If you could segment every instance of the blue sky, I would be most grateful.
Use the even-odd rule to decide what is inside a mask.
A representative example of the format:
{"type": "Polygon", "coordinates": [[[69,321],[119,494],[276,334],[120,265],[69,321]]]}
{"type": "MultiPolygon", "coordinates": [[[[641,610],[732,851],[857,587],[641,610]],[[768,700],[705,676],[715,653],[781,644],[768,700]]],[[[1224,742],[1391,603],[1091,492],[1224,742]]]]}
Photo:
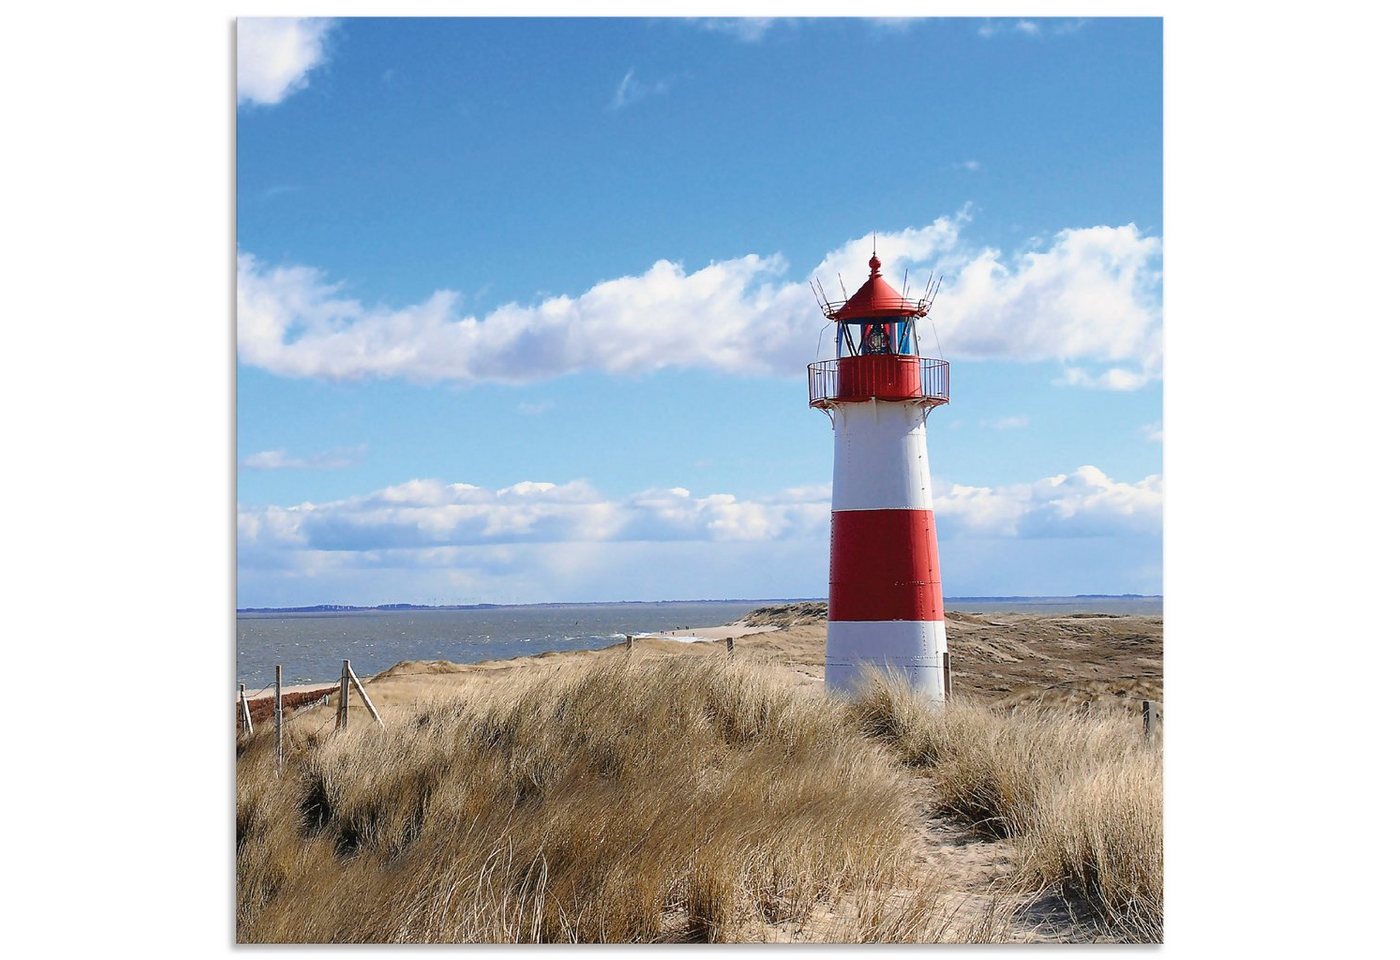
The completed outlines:
{"type": "Polygon", "coordinates": [[[923,346],[952,362],[953,404],[928,418],[945,589],[951,595],[1161,591],[1162,60],[1160,20],[457,20],[240,21],[237,125],[239,605],[824,596],[831,426],[805,404],[805,364],[816,357],[824,324],[805,281],[860,283],[874,230],[888,276],[945,277],[923,346]]]}

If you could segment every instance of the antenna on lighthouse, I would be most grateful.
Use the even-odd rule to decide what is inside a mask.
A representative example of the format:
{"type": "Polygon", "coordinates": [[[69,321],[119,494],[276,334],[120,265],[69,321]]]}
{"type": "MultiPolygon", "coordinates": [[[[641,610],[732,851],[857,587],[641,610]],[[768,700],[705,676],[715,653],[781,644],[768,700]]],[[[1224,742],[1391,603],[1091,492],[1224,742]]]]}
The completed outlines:
{"type": "MultiPolygon", "coordinates": [[[[938,355],[941,360],[944,356],[940,339],[937,334],[936,325],[931,314],[931,306],[941,288],[942,274],[938,278],[938,286],[932,291],[932,296],[928,298],[928,302],[930,310],[928,317],[930,326],[934,333],[936,345],[938,349],[938,355]]],[[[930,279],[930,284],[932,284],[932,275],[930,279]]]]}
{"type": "Polygon", "coordinates": [[[815,354],[820,360],[822,342],[823,342],[826,330],[833,325],[834,321],[830,321],[820,329],[818,336],[815,354]]]}
{"type": "Polygon", "coordinates": [[[838,283],[840,284],[843,294],[843,298],[848,301],[849,297],[844,286],[844,282],[842,278],[840,273],[838,271],[838,283]]]}

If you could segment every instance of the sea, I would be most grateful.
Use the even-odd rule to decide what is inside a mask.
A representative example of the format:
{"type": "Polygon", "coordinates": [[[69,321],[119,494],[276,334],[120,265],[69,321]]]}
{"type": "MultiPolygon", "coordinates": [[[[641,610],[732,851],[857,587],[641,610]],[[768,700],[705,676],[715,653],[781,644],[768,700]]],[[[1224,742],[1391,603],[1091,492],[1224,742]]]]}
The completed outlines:
{"type": "MultiPolygon", "coordinates": [[[[283,666],[283,685],[331,682],[339,676],[341,660],[349,658],[357,675],[367,677],[406,660],[444,660],[467,663],[561,651],[596,649],[617,643],[627,636],[718,626],[734,622],[758,607],[797,600],[725,600],[692,602],[559,604],[460,609],[281,611],[239,611],[236,626],[236,675],[252,694],[274,681],[276,663],[283,666]]],[[[1162,597],[1034,597],[1030,598],[946,598],[945,607],[952,612],[1109,613],[1136,615],[1162,615],[1162,597]]]]}

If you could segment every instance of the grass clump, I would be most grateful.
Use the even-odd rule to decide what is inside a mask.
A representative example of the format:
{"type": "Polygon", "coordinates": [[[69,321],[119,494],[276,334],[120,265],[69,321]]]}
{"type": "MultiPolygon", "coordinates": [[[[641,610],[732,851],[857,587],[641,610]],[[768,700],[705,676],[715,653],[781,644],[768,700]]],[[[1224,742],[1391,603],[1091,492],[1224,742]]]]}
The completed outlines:
{"type": "Polygon", "coordinates": [[[1162,937],[1163,909],[1163,843],[1162,770],[1160,755],[1143,749],[1089,771],[1086,775],[1061,785],[1045,797],[1021,843],[1025,874],[1045,883],[1059,882],[1070,891],[1094,904],[1103,923],[1123,939],[1158,943],[1162,937]]]}
{"type": "Polygon", "coordinates": [[[270,738],[261,734],[243,746],[236,765],[237,935],[240,942],[603,942],[742,939],[763,923],[800,923],[818,904],[851,889],[880,890],[892,883],[907,834],[909,803],[898,766],[827,702],[795,695],[765,671],[724,657],[633,662],[614,656],[572,677],[549,677],[492,699],[452,701],[385,714],[386,728],[358,727],[319,739],[293,730],[285,770],[277,777],[270,738]]]}
{"type": "Polygon", "coordinates": [[[871,671],[849,709],[863,731],[889,744],[903,761],[932,779],[941,808],[991,837],[1012,839],[1019,853],[1021,878],[1027,887],[1056,886],[1074,901],[1087,904],[1101,925],[1118,940],[1160,941],[1163,911],[1162,818],[1162,771],[1160,750],[1144,742],[1140,724],[1128,711],[1094,708],[1073,711],[1039,706],[1008,711],[957,699],[935,711],[900,679],[871,671]]]}

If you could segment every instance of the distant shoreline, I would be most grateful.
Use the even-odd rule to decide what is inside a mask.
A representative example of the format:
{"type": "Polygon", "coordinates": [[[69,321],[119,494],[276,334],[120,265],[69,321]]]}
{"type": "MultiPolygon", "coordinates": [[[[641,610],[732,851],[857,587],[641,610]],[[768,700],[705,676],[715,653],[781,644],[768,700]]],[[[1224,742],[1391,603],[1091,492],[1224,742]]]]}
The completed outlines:
{"type": "MultiPolygon", "coordinates": [[[[826,601],[826,597],[802,598],[751,598],[632,601],[595,601],[506,604],[489,603],[436,605],[398,603],[369,606],[328,604],[288,607],[259,607],[237,608],[235,614],[391,612],[484,610],[516,608],[549,608],[681,604],[728,604],[741,603],[770,604],[826,601]]],[[[1164,595],[1118,594],[1079,594],[1073,595],[1019,596],[961,596],[945,598],[945,605],[957,602],[1031,602],[1046,603],[1092,600],[1162,600],[1164,595]]]]}

